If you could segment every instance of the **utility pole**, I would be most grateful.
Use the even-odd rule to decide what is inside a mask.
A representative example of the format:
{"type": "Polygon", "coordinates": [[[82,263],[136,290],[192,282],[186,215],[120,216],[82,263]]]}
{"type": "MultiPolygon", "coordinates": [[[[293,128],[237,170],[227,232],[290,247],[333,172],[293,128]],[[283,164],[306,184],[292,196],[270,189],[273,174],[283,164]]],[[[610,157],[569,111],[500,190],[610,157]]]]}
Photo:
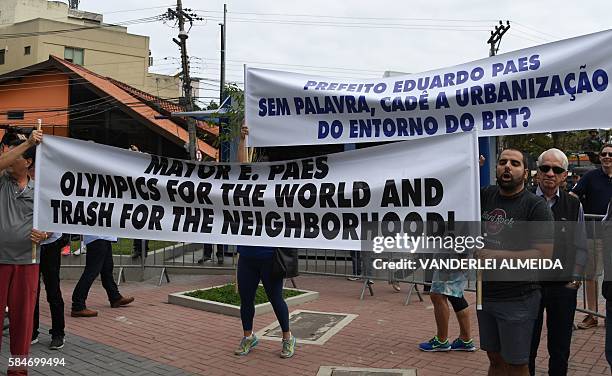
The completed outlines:
{"type": "MultiPolygon", "coordinates": [[[[494,183],[493,177],[495,176],[495,170],[494,170],[496,155],[496,137],[481,137],[479,140],[479,146],[480,154],[485,157],[485,162],[480,171],[480,186],[487,186],[494,183]]],[[[507,20],[505,26],[501,20],[500,20],[494,31],[491,31],[491,35],[486,43],[490,45],[489,56],[491,57],[497,54],[501,40],[504,34],[510,29],[510,24],[507,20]]]]}
{"type": "MultiPolygon", "coordinates": [[[[173,40],[181,49],[182,72],[183,86],[183,93],[186,103],[185,102],[186,111],[189,112],[193,111],[193,102],[191,82],[189,71],[189,58],[188,58],[186,41],[188,38],[188,34],[185,30],[185,19],[188,19],[191,24],[193,24],[193,19],[190,15],[183,11],[182,0],[177,0],[176,10],[168,9],[169,18],[178,18],[179,30],[178,41],[175,37],[173,40]]],[[[196,129],[195,120],[187,116],[189,139],[189,153],[191,160],[196,160],[196,129]]]]}
{"type": "Polygon", "coordinates": [[[225,82],[225,57],[226,35],[226,17],[227,9],[226,4],[224,4],[223,19],[223,23],[220,23],[221,29],[221,52],[220,50],[221,57],[220,62],[221,66],[220,67],[220,100],[219,105],[221,105],[225,98],[224,92],[225,82]]]}
{"type": "MultiPolygon", "coordinates": [[[[225,61],[226,39],[227,31],[226,27],[227,23],[226,21],[227,7],[225,3],[223,9],[223,23],[219,24],[221,28],[221,38],[220,61],[220,91],[219,106],[221,106],[226,98],[227,94],[225,90],[225,61]]],[[[220,118],[219,124],[221,139],[219,147],[219,160],[222,162],[229,162],[231,159],[232,142],[228,138],[230,133],[229,124],[229,118],[225,116],[220,118]]]]}
{"type": "Polygon", "coordinates": [[[510,28],[510,22],[506,20],[506,27],[500,19],[498,27],[496,26],[494,31],[491,31],[491,35],[487,42],[490,46],[489,56],[495,56],[499,49],[499,45],[503,36],[510,28]]]}

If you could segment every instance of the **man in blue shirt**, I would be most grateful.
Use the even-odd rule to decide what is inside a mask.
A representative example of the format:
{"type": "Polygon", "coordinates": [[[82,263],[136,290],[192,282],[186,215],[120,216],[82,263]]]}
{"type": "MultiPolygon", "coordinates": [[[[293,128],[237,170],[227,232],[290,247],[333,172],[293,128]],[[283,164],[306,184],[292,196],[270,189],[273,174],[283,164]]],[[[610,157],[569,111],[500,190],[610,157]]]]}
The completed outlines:
{"type": "MultiPolygon", "coordinates": [[[[589,171],[581,178],[570,193],[582,200],[585,214],[605,215],[606,211],[609,202],[612,197],[612,144],[608,144],[604,144],[599,154],[599,158],[601,162],[601,168],[589,171]]],[[[602,249],[601,234],[593,233],[594,231],[590,230],[587,235],[592,239],[589,249],[591,252],[586,272],[586,280],[585,282],[587,306],[589,310],[595,311],[597,306],[597,295],[596,276],[601,274],[601,255],[602,249]]],[[[599,325],[597,319],[591,315],[587,315],[577,328],[586,329],[599,325]]],[[[596,227],[589,225],[587,229],[592,229],[596,227]]]]}

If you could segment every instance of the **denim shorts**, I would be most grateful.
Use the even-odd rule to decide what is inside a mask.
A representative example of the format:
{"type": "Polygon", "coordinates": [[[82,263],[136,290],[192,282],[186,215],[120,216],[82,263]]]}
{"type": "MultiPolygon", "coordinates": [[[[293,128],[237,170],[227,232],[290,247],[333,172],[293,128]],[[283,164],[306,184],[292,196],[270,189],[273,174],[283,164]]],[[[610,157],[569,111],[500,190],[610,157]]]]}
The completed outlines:
{"type": "Polygon", "coordinates": [[[467,284],[467,278],[468,280],[467,272],[463,271],[443,271],[435,270],[433,274],[431,289],[430,291],[433,293],[460,298],[464,296],[464,291],[467,284]]]}

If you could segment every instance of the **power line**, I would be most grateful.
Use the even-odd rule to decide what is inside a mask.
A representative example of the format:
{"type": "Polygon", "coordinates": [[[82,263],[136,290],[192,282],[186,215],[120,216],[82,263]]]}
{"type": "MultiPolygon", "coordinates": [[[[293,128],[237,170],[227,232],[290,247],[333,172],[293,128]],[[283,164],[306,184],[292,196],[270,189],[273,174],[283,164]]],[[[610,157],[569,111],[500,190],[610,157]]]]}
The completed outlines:
{"type": "Polygon", "coordinates": [[[510,34],[507,36],[517,38],[524,40],[530,41],[536,43],[536,44],[540,44],[547,43],[547,41],[545,41],[534,39],[523,34],[519,34],[513,33],[515,34],[510,34]]]}
{"type": "MultiPolygon", "coordinates": [[[[142,101],[126,102],[121,102],[112,97],[106,100],[104,96],[103,98],[97,98],[102,102],[86,106],[81,106],[84,102],[71,105],[67,107],[43,108],[39,108],[19,109],[25,114],[55,112],[68,112],[72,114],[84,113],[88,111],[96,110],[102,108],[108,109],[117,108],[121,108],[121,104],[131,108],[146,107],[156,109],[152,106],[157,105],[161,107],[156,101],[151,101],[151,105],[142,101]],[[111,105],[110,107],[101,107],[111,105]]],[[[7,110],[5,111],[0,111],[0,115],[5,115],[15,110],[7,110]]],[[[212,98],[208,96],[195,96],[192,98],[212,98]]],[[[182,100],[182,97],[171,98],[178,101],[182,100]]],[[[180,104],[165,100],[175,105],[180,106],[180,104]]]]}
{"type": "MultiPolygon", "coordinates": [[[[377,20],[386,21],[390,20],[399,21],[432,21],[455,22],[482,22],[484,23],[497,22],[497,19],[448,19],[426,18],[391,17],[367,17],[345,16],[338,16],[318,14],[299,14],[277,13],[243,12],[228,12],[228,14],[254,15],[259,16],[274,16],[297,17],[325,18],[334,19],[345,19],[368,20],[377,20]]],[[[211,13],[222,13],[222,11],[218,11],[196,10],[200,12],[211,13]]]]}
{"type": "MultiPolygon", "coordinates": [[[[464,31],[475,32],[488,31],[484,26],[472,25],[426,25],[387,24],[365,23],[345,23],[318,21],[300,21],[278,20],[244,19],[240,19],[232,18],[231,22],[246,23],[269,24],[296,25],[342,28],[359,28],[382,29],[394,29],[417,30],[448,31],[464,31]]],[[[219,21],[220,19],[211,18],[212,20],[219,21]]],[[[193,26],[208,26],[206,25],[196,25],[193,26]]]]}
{"type": "Polygon", "coordinates": [[[125,26],[143,23],[147,23],[160,21],[164,19],[165,15],[158,15],[156,16],[150,17],[125,21],[113,24],[105,24],[93,26],[86,26],[73,28],[31,32],[15,33],[0,34],[0,39],[14,39],[18,38],[38,36],[43,35],[52,35],[82,31],[89,30],[110,28],[120,26],[125,26]]]}
{"type": "MultiPolygon", "coordinates": [[[[159,6],[143,8],[137,8],[127,9],[115,11],[104,12],[100,12],[100,14],[107,15],[105,14],[121,13],[125,13],[129,12],[145,10],[156,9],[166,8],[172,5],[168,5],[164,6],[159,6]]],[[[67,19],[66,15],[61,17],[48,18],[44,18],[45,20],[49,20],[56,21],[66,20],[67,19]]],[[[15,24],[13,23],[1,23],[0,26],[11,25],[15,24]]],[[[32,19],[30,20],[25,20],[28,21],[34,20],[32,19]]]]}
{"type": "Polygon", "coordinates": [[[130,12],[143,10],[158,9],[166,9],[167,7],[174,6],[174,4],[169,4],[167,5],[157,6],[153,7],[139,8],[120,10],[112,11],[100,12],[106,15],[106,14],[121,13],[130,12]]]}
{"type": "MultiPolygon", "coordinates": [[[[227,12],[230,14],[260,16],[275,16],[301,18],[313,18],[316,20],[286,19],[270,19],[235,17],[231,21],[246,22],[281,23],[310,25],[331,24],[339,26],[360,27],[358,26],[387,27],[393,27],[404,26],[430,28],[437,28],[441,30],[446,30],[446,28],[480,28],[484,25],[474,25],[474,23],[488,23],[498,21],[493,19],[447,19],[425,18],[393,17],[368,17],[338,16],[319,14],[299,14],[277,13],[247,12],[227,12]],[[400,21],[419,22],[444,22],[444,25],[438,24],[400,24],[396,25],[390,24],[369,23],[357,22],[344,23],[317,21],[322,18],[327,19],[352,20],[400,21]],[[468,23],[467,25],[459,23],[468,23]]],[[[523,28],[523,33],[534,38],[543,39],[549,41],[551,37],[555,40],[563,39],[555,35],[541,31],[522,23],[511,21],[516,25],[523,28]]],[[[221,13],[220,11],[216,11],[198,10],[207,13],[221,13]]],[[[218,20],[220,16],[210,16],[210,20],[218,20]]],[[[481,31],[479,30],[464,30],[467,31],[481,31]]]]}
{"type": "Polygon", "coordinates": [[[536,33],[538,34],[542,34],[549,37],[554,39],[557,40],[564,39],[560,37],[534,28],[525,24],[517,22],[518,21],[512,21],[513,23],[514,24],[527,29],[531,30],[536,33]]]}
{"type": "Polygon", "coordinates": [[[517,32],[522,36],[529,39],[537,41],[541,43],[547,43],[553,41],[553,39],[546,37],[541,36],[527,30],[519,27],[514,29],[515,34],[517,32]]]}

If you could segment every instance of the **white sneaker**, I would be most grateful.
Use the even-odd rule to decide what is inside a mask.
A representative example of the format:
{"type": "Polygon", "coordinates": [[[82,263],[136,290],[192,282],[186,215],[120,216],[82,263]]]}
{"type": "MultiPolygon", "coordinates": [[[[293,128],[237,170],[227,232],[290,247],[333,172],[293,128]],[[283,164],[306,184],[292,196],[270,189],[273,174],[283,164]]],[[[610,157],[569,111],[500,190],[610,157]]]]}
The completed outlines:
{"type": "Polygon", "coordinates": [[[73,255],[77,256],[83,254],[87,254],[86,245],[82,244],[81,247],[74,252],[73,255]]]}

